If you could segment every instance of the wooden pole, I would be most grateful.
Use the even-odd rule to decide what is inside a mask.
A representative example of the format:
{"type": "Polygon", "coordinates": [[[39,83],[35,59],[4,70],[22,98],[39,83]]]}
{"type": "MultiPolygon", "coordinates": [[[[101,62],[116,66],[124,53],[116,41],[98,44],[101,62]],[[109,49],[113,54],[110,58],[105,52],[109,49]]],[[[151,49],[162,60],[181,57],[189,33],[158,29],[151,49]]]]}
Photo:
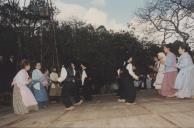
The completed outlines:
{"type": "MultiPolygon", "coordinates": [[[[52,11],[51,13],[51,23],[53,34],[53,38],[55,51],[56,63],[57,69],[59,69],[59,65],[58,52],[57,44],[56,37],[56,32],[54,22],[54,16],[52,11]]],[[[52,1],[50,0],[50,4],[51,10],[53,10],[52,1]]]]}

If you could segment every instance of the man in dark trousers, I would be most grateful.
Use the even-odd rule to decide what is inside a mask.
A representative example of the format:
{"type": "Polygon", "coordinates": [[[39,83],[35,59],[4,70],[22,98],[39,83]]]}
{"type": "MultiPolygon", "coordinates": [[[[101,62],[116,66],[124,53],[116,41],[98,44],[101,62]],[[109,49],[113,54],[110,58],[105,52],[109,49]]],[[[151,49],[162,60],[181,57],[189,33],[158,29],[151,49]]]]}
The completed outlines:
{"type": "Polygon", "coordinates": [[[77,93],[77,91],[75,89],[75,76],[76,74],[75,67],[74,63],[71,63],[69,64],[67,69],[63,66],[61,70],[61,75],[59,79],[57,80],[60,82],[61,82],[63,87],[62,88],[62,92],[63,102],[65,106],[67,111],[72,110],[74,109],[72,99],[71,101],[72,96],[73,98],[75,103],[74,105],[80,105],[84,102],[83,101],[77,93]]]}
{"type": "Polygon", "coordinates": [[[86,101],[91,101],[92,99],[92,92],[91,81],[91,77],[87,67],[86,68],[86,64],[82,63],[80,65],[81,69],[80,73],[81,83],[82,89],[83,87],[82,92],[83,96],[86,101]]]}
{"type": "Polygon", "coordinates": [[[123,72],[125,67],[124,68],[124,64],[121,66],[120,67],[117,71],[117,80],[119,88],[118,89],[118,95],[119,97],[118,102],[125,102],[125,100],[124,97],[125,99],[124,93],[125,89],[123,84],[122,83],[121,78],[122,80],[121,76],[123,72]]]}

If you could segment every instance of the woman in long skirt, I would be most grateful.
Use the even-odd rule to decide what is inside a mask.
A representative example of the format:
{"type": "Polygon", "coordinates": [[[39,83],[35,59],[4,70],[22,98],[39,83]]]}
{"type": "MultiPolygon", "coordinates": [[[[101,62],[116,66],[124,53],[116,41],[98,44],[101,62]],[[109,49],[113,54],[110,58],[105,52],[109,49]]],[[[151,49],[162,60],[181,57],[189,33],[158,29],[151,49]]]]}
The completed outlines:
{"type": "Polygon", "coordinates": [[[171,44],[168,44],[164,46],[164,52],[166,53],[166,57],[165,68],[164,78],[161,90],[161,95],[167,97],[173,97],[175,93],[175,88],[174,90],[176,77],[177,75],[176,60],[176,56],[172,53],[170,47],[171,49],[171,44]]]}
{"type": "Polygon", "coordinates": [[[136,94],[136,89],[135,89],[133,80],[136,79],[134,80],[138,80],[139,78],[133,71],[132,57],[133,56],[129,55],[126,66],[121,75],[121,80],[122,84],[124,87],[123,93],[124,93],[125,102],[128,106],[129,105],[135,104],[136,94]]]}
{"type": "Polygon", "coordinates": [[[178,51],[181,56],[180,57],[178,61],[177,66],[180,70],[176,79],[175,86],[175,88],[177,91],[175,95],[179,98],[192,98],[194,95],[194,65],[191,57],[187,51],[188,51],[188,45],[186,44],[180,44],[179,50],[178,51]]]}
{"type": "Polygon", "coordinates": [[[12,84],[14,86],[13,93],[13,103],[14,113],[17,114],[24,114],[29,113],[30,110],[34,110],[36,111],[38,110],[37,101],[36,102],[35,98],[32,93],[28,87],[28,84],[30,84],[32,80],[28,78],[30,77],[29,76],[27,72],[28,71],[30,70],[30,65],[28,61],[24,60],[22,63],[22,69],[18,72],[13,81],[12,84]]]}
{"type": "Polygon", "coordinates": [[[48,104],[48,100],[46,88],[44,86],[45,81],[45,77],[43,73],[41,71],[41,65],[40,63],[36,63],[35,68],[32,73],[32,78],[33,82],[32,89],[34,95],[37,101],[40,108],[46,108],[48,104]]]}
{"type": "Polygon", "coordinates": [[[159,94],[162,87],[162,85],[164,78],[165,64],[164,66],[166,58],[166,57],[164,53],[163,52],[159,52],[161,53],[158,53],[158,57],[159,63],[157,72],[156,79],[153,86],[154,86],[157,91],[158,89],[159,94]]]}
{"type": "Polygon", "coordinates": [[[58,101],[58,100],[61,95],[61,88],[58,81],[59,76],[58,75],[56,71],[56,68],[53,68],[51,74],[50,73],[50,78],[51,82],[49,95],[51,98],[51,100],[54,100],[58,101]]]}

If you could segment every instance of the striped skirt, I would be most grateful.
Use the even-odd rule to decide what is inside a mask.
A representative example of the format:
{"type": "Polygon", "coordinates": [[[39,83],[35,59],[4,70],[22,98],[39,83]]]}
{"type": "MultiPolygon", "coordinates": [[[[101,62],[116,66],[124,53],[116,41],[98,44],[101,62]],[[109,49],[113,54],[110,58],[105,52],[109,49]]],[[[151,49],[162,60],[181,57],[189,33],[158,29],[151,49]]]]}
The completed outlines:
{"type": "Polygon", "coordinates": [[[16,86],[14,86],[13,93],[13,103],[14,113],[17,114],[25,114],[30,113],[28,112],[32,110],[37,111],[38,110],[38,106],[37,105],[26,107],[23,102],[22,100],[21,91],[20,93],[20,88],[16,86]]]}

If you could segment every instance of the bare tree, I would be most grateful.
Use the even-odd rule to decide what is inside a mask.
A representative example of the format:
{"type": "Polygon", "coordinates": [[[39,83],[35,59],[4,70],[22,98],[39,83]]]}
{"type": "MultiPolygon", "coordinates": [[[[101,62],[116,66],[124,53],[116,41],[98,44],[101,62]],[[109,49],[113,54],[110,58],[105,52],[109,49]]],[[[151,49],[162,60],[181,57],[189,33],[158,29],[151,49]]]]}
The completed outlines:
{"type": "Polygon", "coordinates": [[[163,32],[164,34],[164,40],[170,36],[172,36],[172,34],[177,35],[182,38],[183,42],[187,42],[190,37],[188,30],[194,27],[193,24],[189,24],[188,21],[192,19],[191,14],[191,9],[188,8],[191,7],[192,0],[157,0],[153,0],[149,2],[148,2],[145,8],[140,8],[136,14],[141,20],[141,22],[150,22],[152,26],[153,24],[153,29],[155,29],[160,32],[163,32]],[[190,5],[189,2],[189,1],[190,1],[190,5]]]}
{"type": "Polygon", "coordinates": [[[171,2],[176,4],[182,7],[183,8],[188,10],[192,12],[194,11],[194,1],[192,0],[171,0],[171,2]]]}

